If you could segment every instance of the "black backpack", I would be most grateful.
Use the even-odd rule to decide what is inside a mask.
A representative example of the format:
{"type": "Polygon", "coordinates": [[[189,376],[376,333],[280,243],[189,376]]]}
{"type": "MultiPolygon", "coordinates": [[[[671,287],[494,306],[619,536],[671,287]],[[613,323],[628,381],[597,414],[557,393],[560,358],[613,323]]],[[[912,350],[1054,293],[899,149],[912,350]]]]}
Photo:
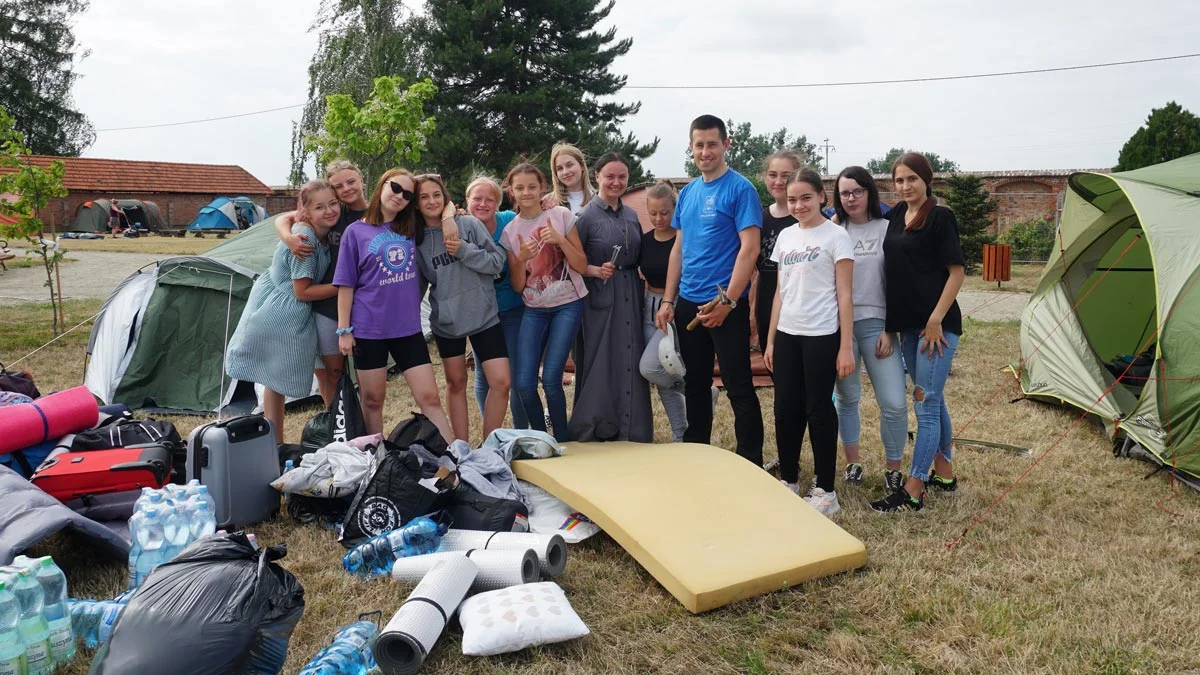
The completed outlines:
{"type": "Polygon", "coordinates": [[[421,445],[435,455],[440,456],[444,455],[448,449],[448,445],[438,429],[427,417],[420,413],[414,413],[413,417],[398,424],[388,436],[387,441],[400,448],[407,448],[415,443],[421,445]]]}
{"type": "Polygon", "coordinates": [[[172,465],[171,482],[181,484],[186,482],[187,447],[172,422],[161,420],[136,420],[114,416],[101,426],[81,432],[75,435],[71,443],[71,450],[98,450],[129,447],[153,443],[161,444],[168,448],[172,455],[172,465]]]}
{"type": "Polygon", "coordinates": [[[465,483],[461,483],[456,489],[446,491],[439,496],[435,504],[436,508],[443,509],[452,516],[454,527],[459,529],[498,532],[529,532],[528,510],[524,503],[518,500],[489,496],[475,490],[465,483]]]}
{"type": "Polygon", "coordinates": [[[340,542],[349,549],[365,540],[401,527],[413,518],[430,513],[438,493],[418,483],[424,477],[420,460],[414,453],[386,442],[373,454],[368,478],[361,483],[345,517],[340,542]]]}

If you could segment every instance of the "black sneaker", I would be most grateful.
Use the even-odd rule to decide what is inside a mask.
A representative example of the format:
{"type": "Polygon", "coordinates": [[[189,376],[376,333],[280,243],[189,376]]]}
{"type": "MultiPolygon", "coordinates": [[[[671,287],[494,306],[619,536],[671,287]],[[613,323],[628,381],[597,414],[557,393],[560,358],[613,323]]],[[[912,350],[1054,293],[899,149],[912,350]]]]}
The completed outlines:
{"type": "Polygon", "coordinates": [[[935,474],[931,474],[930,478],[925,484],[927,489],[932,488],[942,492],[955,492],[958,487],[958,483],[957,478],[947,479],[941,477],[935,474]]]}
{"type": "Polygon", "coordinates": [[[918,498],[911,497],[905,490],[902,489],[893,493],[882,499],[870,503],[871,508],[879,512],[884,512],[919,511],[923,508],[924,502],[924,493],[918,498]]]}
{"type": "Polygon", "coordinates": [[[894,494],[902,489],[904,480],[902,471],[889,469],[884,472],[885,489],[887,494],[894,494]]]}
{"type": "Polygon", "coordinates": [[[844,482],[852,484],[862,484],[864,475],[864,471],[862,465],[859,463],[850,463],[846,465],[843,478],[844,482]]]}

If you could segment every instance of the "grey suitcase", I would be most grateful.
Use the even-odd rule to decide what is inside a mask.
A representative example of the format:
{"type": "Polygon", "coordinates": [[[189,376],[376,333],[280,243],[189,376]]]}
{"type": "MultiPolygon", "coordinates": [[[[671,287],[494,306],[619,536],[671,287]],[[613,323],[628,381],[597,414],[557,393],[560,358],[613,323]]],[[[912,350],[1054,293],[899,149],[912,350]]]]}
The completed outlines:
{"type": "Polygon", "coordinates": [[[215,502],[218,529],[249,525],[269,519],[279,510],[280,494],[269,484],[280,476],[277,446],[272,423],[260,415],[248,415],[202,425],[193,430],[188,439],[187,480],[196,479],[206,486],[215,502]]]}

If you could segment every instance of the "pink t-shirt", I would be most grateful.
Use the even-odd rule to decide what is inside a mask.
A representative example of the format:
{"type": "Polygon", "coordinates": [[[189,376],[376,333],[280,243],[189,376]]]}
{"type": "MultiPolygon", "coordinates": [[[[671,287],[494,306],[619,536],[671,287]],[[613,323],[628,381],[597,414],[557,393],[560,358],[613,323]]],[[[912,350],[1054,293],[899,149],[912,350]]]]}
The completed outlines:
{"type": "MultiPolygon", "coordinates": [[[[525,263],[526,273],[526,284],[521,296],[526,306],[545,308],[556,307],[586,296],[587,292],[582,277],[570,267],[561,249],[553,244],[539,243],[537,256],[525,263]]],[[[518,215],[503,230],[502,243],[506,250],[514,252],[521,250],[518,236],[525,240],[538,239],[537,232],[547,226],[564,235],[570,231],[574,217],[568,209],[556,205],[533,219],[525,219],[518,215]]]]}

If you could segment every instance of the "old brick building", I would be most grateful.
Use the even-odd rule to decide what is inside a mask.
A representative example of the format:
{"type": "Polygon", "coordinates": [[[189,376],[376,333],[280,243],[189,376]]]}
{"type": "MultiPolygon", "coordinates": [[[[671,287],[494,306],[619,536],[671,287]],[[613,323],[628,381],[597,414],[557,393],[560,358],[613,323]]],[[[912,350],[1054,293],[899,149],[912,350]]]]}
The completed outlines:
{"type": "Polygon", "coordinates": [[[177,228],[186,226],[195,218],[201,208],[219,196],[246,196],[265,207],[272,190],[241,167],[232,165],[217,165],[41,156],[29,157],[34,165],[47,166],[54,160],[62,160],[65,166],[64,185],[70,194],[63,198],[53,199],[41,215],[45,222],[64,228],[70,223],[79,204],[96,199],[133,199],[155,203],[167,227],[177,228]]]}

